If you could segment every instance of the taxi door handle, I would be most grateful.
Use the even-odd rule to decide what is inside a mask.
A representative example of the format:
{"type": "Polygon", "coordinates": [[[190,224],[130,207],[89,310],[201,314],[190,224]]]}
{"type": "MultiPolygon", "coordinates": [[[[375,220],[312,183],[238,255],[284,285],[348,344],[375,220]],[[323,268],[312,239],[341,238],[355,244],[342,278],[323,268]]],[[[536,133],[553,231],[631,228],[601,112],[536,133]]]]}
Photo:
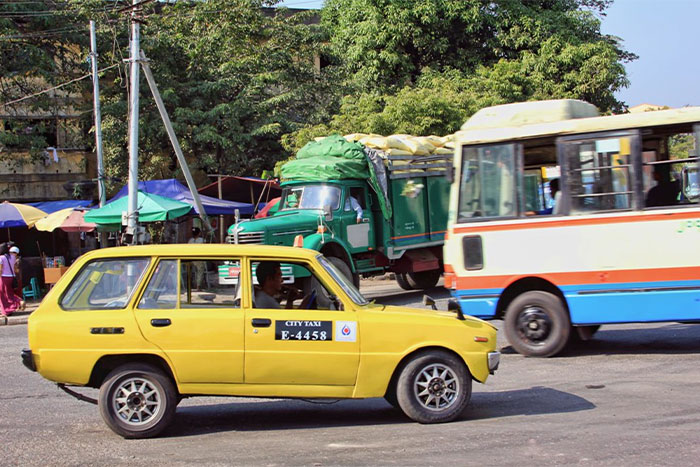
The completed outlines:
{"type": "Polygon", "coordinates": [[[165,327],[170,325],[172,320],[168,319],[152,319],[150,324],[154,327],[165,327]]]}
{"type": "Polygon", "coordinates": [[[252,326],[255,327],[270,327],[271,323],[271,319],[259,318],[253,318],[252,321],[252,326]]]}

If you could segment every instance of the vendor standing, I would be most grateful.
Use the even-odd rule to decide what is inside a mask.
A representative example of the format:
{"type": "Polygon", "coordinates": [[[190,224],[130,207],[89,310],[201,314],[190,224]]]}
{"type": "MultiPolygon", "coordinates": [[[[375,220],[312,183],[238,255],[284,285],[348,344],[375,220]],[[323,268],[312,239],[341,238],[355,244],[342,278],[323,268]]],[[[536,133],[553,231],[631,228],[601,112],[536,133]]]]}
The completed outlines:
{"type": "Polygon", "coordinates": [[[16,295],[12,286],[17,274],[16,270],[18,265],[19,249],[15,246],[8,248],[7,244],[3,243],[0,248],[0,314],[7,317],[17,310],[23,310],[25,306],[24,302],[20,297],[16,295]]]}

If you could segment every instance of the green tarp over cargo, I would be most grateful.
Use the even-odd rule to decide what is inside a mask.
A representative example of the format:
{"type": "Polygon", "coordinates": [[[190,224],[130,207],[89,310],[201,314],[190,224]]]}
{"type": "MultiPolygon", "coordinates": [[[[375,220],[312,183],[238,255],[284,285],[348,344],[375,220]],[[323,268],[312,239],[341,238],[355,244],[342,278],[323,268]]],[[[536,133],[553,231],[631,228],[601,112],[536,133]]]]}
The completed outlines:
{"type": "Polygon", "coordinates": [[[366,179],[378,196],[383,215],[387,220],[391,218],[391,207],[388,202],[387,195],[381,187],[387,185],[378,183],[376,172],[365,151],[365,147],[361,143],[350,142],[340,135],[332,135],[317,141],[309,142],[297,152],[297,158],[284,164],[281,169],[281,179],[286,180],[299,180],[308,181],[354,179],[366,179]]]}

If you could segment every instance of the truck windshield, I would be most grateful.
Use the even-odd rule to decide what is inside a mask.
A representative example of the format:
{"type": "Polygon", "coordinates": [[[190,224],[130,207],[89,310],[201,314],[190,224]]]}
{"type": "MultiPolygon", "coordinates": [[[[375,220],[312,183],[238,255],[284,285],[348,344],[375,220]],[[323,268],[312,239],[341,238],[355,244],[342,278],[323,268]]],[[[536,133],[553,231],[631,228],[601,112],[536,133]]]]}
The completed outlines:
{"type": "Polygon", "coordinates": [[[317,258],[319,262],[331,275],[335,280],[343,289],[353,302],[359,305],[365,305],[369,303],[368,301],[353,284],[351,280],[348,278],[329,261],[322,255],[318,255],[317,258]]]}
{"type": "Polygon", "coordinates": [[[282,202],[280,210],[299,209],[324,209],[324,207],[329,207],[333,211],[337,210],[340,204],[341,192],[340,187],[325,185],[307,185],[297,187],[285,188],[282,193],[282,202]]]}

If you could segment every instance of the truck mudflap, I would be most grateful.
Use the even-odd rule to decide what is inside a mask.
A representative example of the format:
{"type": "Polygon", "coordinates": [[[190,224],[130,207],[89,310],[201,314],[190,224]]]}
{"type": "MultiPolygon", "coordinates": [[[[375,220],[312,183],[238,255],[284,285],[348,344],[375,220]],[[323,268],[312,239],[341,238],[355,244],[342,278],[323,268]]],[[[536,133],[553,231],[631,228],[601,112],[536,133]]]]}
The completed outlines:
{"type": "Polygon", "coordinates": [[[399,260],[396,260],[391,268],[392,271],[400,273],[418,272],[434,270],[440,269],[440,264],[441,252],[438,246],[438,251],[434,251],[434,248],[423,248],[406,251],[399,260]]]}

